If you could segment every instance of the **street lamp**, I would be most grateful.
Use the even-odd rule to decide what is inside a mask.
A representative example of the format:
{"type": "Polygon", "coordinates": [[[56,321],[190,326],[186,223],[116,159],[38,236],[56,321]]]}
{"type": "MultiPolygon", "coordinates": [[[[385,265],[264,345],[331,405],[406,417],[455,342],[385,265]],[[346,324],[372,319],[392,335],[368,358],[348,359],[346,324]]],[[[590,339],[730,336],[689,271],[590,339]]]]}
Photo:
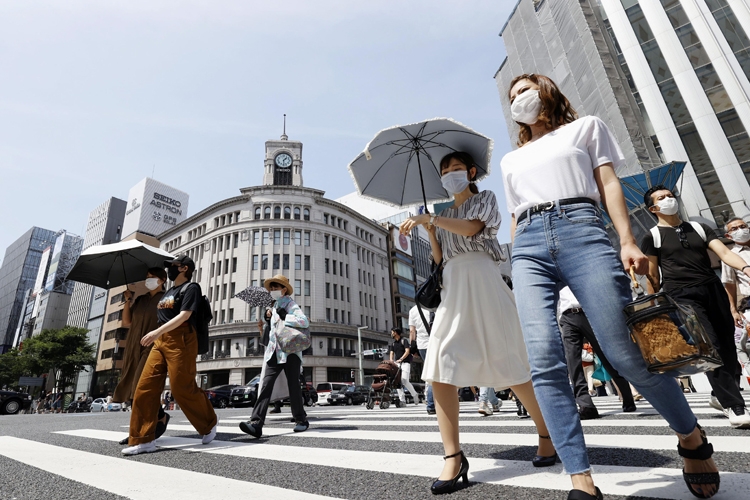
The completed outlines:
{"type": "Polygon", "coordinates": [[[361,334],[362,330],[366,328],[366,326],[360,326],[357,328],[358,332],[358,351],[359,373],[359,384],[364,386],[364,380],[363,365],[362,367],[363,361],[363,354],[362,341],[361,334]]]}

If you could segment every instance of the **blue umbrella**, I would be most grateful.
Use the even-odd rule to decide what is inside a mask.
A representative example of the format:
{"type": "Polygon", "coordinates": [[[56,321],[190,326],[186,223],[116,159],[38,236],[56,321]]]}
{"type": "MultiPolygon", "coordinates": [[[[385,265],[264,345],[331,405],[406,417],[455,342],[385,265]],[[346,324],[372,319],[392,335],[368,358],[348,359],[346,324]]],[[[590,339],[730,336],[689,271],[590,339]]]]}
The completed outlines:
{"type": "Polygon", "coordinates": [[[645,194],[652,186],[663,185],[673,192],[686,165],[685,161],[674,161],[658,167],[644,172],[620,179],[629,210],[633,210],[643,205],[643,199],[645,194]]]}
{"type": "MultiPolygon", "coordinates": [[[[674,191],[678,181],[686,165],[685,161],[674,161],[641,173],[619,179],[620,180],[629,213],[644,206],[643,198],[645,194],[652,186],[663,185],[671,191],[674,191]]],[[[604,219],[607,225],[611,224],[611,220],[606,213],[604,219]]]]}

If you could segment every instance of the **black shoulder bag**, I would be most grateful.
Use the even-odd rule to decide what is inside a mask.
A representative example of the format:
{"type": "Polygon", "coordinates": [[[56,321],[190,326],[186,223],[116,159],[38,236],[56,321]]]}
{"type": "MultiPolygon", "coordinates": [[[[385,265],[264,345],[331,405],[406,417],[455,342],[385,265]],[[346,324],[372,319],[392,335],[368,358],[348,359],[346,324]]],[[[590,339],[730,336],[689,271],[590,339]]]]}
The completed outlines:
{"type": "Polygon", "coordinates": [[[439,305],[441,301],[442,279],[442,274],[443,268],[442,263],[436,265],[433,262],[432,269],[432,273],[428,279],[424,282],[418,290],[416,296],[416,302],[419,314],[428,333],[431,334],[431,326],[424,314],[422,308],[431,309],[436,309],[439,305]]]}

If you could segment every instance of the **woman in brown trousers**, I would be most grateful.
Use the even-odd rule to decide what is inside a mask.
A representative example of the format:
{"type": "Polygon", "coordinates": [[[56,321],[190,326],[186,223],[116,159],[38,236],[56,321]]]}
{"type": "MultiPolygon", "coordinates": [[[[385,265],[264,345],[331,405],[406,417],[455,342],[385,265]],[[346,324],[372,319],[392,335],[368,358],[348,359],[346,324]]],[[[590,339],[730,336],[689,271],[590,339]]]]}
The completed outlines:
{"type": "MultiPolygon", "coordinates": [[[[125,303],[122,315],[122,328],[129,328],[128,337],[128,344],[124,354],[124,362],[121,379],[114,391],[113,398],[114,402],[128,403],[131,407],[136,388],[152,346],[143,346],[139,343],[145,335],[158,327],[157,305],[164,295],[164,284],[167,280],[167,274],[163,268],[156,267],[148,269],[145,282],[148,292],[132,301],[133,294],[128,288],[123,292],[125,303]]],[[[166,429],[170,417],[159,405],[159,419],[156,430],[156,438],[160,437],[166,429]]],[[[128,444],[128,436],[119,442],[122,446],[128,444]]]]}

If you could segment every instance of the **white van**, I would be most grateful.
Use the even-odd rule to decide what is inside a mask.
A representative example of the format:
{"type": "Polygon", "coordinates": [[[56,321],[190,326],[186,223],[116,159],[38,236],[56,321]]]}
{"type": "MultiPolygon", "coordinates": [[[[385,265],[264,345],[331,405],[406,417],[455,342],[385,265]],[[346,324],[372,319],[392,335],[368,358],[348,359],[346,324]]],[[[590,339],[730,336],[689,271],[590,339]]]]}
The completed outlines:
{"type": "Polygon", "coordinates": [[[319,383],[316,388],[316,391],[318,395],[318,405],[329,405],[328,396],[333,392],[337,392],[342,389],[347,387],[353,385],[353,383],[333,383],[327,382],[325,383],[319,383]]]}

